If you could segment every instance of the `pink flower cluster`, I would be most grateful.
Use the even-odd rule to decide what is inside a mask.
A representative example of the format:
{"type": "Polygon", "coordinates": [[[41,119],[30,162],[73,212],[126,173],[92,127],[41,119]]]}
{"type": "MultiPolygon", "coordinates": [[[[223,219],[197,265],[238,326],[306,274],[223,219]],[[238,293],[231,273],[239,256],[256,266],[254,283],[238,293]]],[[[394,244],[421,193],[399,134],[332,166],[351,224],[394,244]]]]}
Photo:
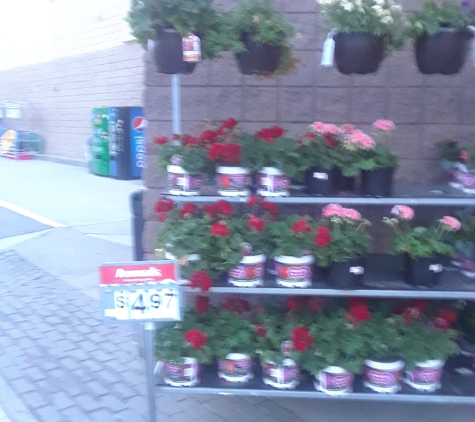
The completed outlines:
{"type": "Polygon", "coordinates": [[[373,127],[378,130],[385,132],[387,132],[395,129],[395,124],[392,122],[393,121],[380,119],[373,123],[373,127]]]}
{"type": "Polygon", "coordinates": [[[327,124],[320,122],[314,122],[310,127],[314,132],[322,134],[327,134],[336,135],[340,132],[339,127],[333,124],[327,124]]]}
{"type": "Polygon", "coordinates": [[[460,153],[460,159],[466,162],[468,162],[470,158],[470,154],[465,150],[461,150],[460,153]]]}
{"type": "Polygon", "coordinates": [[[448,216],[444,216],[443,218],[438,221],[443,224],[447,229],[448,230],[452,231],[456,231],[460,230],[461,226],[461,224],[459,220],[453,217],[448,216]]]}
{"type": "Polygon", "coordinates": [[[391,213],[404,220],[411,220],[413,219],[415,214],[413,209],[407,206],[403,205],[397,205],[392,208],[391,213]]]}
{"type": "Polygon", "coordinates": [[[325,218],[339,217],[340,218],[347,218],[355,221],[359,221],[362,217],[360,213],[354,209],[342,207],[340,204],[329,204],[323,208],[322,212],[322,216],[325,218]]]}
{"type": "Polygon", "coordinates": [[[350,134],[354,133],[357,129],[354,125],[350,124],[343,124],[340,128],[342,132],[349,135],[350,134]]]}
{"type": "Polygon", "coordinates": [[[376,143],[372,137],[359,130],[355,130],[353,133],[349,134],[346,138],[349,143],[353,144],[366,149],[374,149],[376,145],[376,143]]]}

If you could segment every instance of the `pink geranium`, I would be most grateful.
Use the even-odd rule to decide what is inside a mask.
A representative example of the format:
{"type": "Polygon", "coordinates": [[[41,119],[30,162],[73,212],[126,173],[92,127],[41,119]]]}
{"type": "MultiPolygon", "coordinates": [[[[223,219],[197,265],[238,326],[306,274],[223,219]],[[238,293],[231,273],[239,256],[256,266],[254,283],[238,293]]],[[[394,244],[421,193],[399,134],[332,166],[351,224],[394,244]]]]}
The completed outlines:
{"type": "Polygon", "coordinates": [[[461,150],[460,153],[460,159],[466,162],[469,161],[470,157],[470,154],[465,150],[461,150]]]}
{"type": "Polygon", "coordinates": [[[339,127],[333,124],[326,124],[324,129],[325,133],[326,133],[330,134],[335,135],[339,133],[339,127]]]}
{"type": "Polygon", "coordinates": [[[402,219],[407,220],[411,220],[413,219],[415,214],[413,209],[407,206],[403,205],[397,205],[392,208],[391,213],[402,219]]]}
{"type": "Polygon", "coordinates": [[[322,211],[322,216],[325,218],[339,217],[344,218],[345,216],[345,209],[339,204],[330,204],[326,206],[325,206],[322,211]]]}
{"type": "Polygon", "coordinates": [[[456,231],[460,230],[461,226],[461,224],[459,220],[453,217],[448,216],[444,216],[443,218],[438,221],[443,224],[447,229],[448,230],[452,231],[456,231]]]}
{"type": "Polygon", "coordinates": [[[353,133],[347,136],[347,140],[352,144],[356,145],[362,148],[369,149],[373,149],[376,145],[374,139],[370,136],[359,130],[355,130],[353,133]]]}
{"type": "Polygon", "coordinates": [[[373,123],[373,126],[374,128],[384,132],[387,132],[395,129],[395,124],[392,122],[393,121],[380,119],[373,123]]]}
{"type": "Polygon", "coordinates": [[[357,130],[355,126],[351,124],[344,124],[341,126],[341,130],[346,134],[351,134],[355,132],[357,130]]]}
{"type": "Polygon", "coordinates": [[[321,122],[314,122],[310,127],[312,130],[318,133],[325,133],[326,127],[327,125],[321,122]]]}
{"type": "Polygon", "coordinates": [[[349,219],[357,221],[360,221],[362,217],[360,213],[354,209],[346,208],[344,210],[344,216],[349,219]]]}

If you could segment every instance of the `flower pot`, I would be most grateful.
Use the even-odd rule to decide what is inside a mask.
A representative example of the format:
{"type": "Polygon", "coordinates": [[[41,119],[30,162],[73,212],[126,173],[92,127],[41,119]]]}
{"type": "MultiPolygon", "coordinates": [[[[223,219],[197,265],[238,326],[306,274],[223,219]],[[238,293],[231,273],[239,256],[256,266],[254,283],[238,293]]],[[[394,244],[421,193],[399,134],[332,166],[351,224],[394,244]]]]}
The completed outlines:
{"type": "Polygon", "coordinates": [[[335,168],[335,177],[336,181],[335,182],[337,191],[349,192],[353,192],[355,190],[356,178],[357,177],[352,177],[344,176],[339,168],[335,168]]]}
{"type": "Polygon", "coordinates": [[[159,31],[157,39],[154,43],[153,52],[153,56],[156,66],[158,72],[166,74],[176,74],[180,73],[184,74],[188,74],[192,73],[197,63],[191,63],[183,61],[183,55],[182,38],[174,29],[164,29],[159,31]]]}
{"type": "Polygon", "coordinates": [[[242,41],[246,47],[246,51],[236,54],[236,58],[239,70],[242,74],[249,75],[264,75],[273,74],[277,69],[279,67],[282,49],[280,46],[274,46],[267,44],[262,44],[256,43],[251,40],[251,33],[244,33],[242,39],[242,41]]]}
{"type": "Polygon", "coordinates": [[[406,281],[410,284],[418,286],[426,286],[426,287],[438,285],[444,268],[439,256],[435,256],[427,258],[412,259],[406,254],[406,281]]]}
{"type": "Polygon", "coordinates": [[[462,190],[466,193],[471,194],[475,194],[475,172],[473,171],[468,171],[466,172],[459,172],[458,177],[462,190]]]}
{"type": "Polygon", "coordinates": [[[264,384],[280,389],[295,389],[300,383],[300,367],[291,359],[284,359],[281,366],[279,366],[273,362],[267,361],[262,364],[263,380],[264,384]]]}
{"type": "Polygon", "coordinates": [[[238,267],[228,272],[228,283],[238,287],[255,287],[263,285],[263,278],[265,271],[266,256],[262,254],[258,255],[244,256],[240,262],[238,267]]]}
{"type": "Polygon", "coordinates": [[[225,166],[218,166],[216,171],[217,175],[216,178],[217,180],[218,194],[222,196],[228,196],[232,197],[237,196],[248,196],[250,193],[248,187],[250,183],[250,171],[241,167],[225,166]]]}
{"type": "Polygon", "coordinates": [[[384,167],[369,171],[362,171],[362,194],[365,196],[384,197],[388,197],[392,195],[393,176],[395,168],[393,167],[384,167]]]}
{"type": "Polygon", "coordinates": [[[462,256],[459,261],[460,265],[460,269],[462,273],[463,274],[468,277],[473,279],[474,277],[475,279],[475,263],[473,260],[466,256],[462,256]]]}
{"type": "Polygon", "coordinates": [[[470,344],[464,340],[459,341],[460,353],[459,357],[457,361],[460,366],[467,368],[474,369],[475,367],[475,344],[470,344]]]}
{"type": "Polygon", "coordinates": [[[199,195],[200,190],[203,180],[202,176],[199,174],[190,174],[184,170],[181,166],[173,165],[167,165],[167,172],[169,192],[171,195],[194,196],[199,195]]]}
{"type": "Polygon", "coordinates": [[[431,36],[425,35],[418,38],[415,43],[415,47],[416,61],[420,72],[424,74],[442,74],[446,75],[458,73],[463,66],[470,47],[470,41],[473,36],[470,31],[464,30],[457,30],[449,28],[441,28],[438,33],[431,36]]]}
{"type": "Polygon", "coordinates": [[[328,274],[328,281],[331,286],[338,289],[355,289],[362,286],[365,269],[365,261],[364,257],[356,257],[345,262],[337,263],[335,262],[331,263],[328,274]]]}
{"type": "Polygon", "coordinates": [[[443,369],[445,364],[445,360],[428,360],[428,361],[417,363],[414,369],[410,371],[406,371],[406,376],[405,381],[407,384],[415,389],[422,391],[433,392],[441,388],[441,381],[443,373],[443,369]]]}
{"type": "Polygon", "coordinates": [[[218,376],[223,379],[229,382],[247,382],[253,378],[252,370],[252,361],[250,356],[245,354],[236,353],[232,353],[227,355],[225,360],[218,360],[218,376]]]}
{"type": "Polygon", "coordinates": [[[199,364],[197,360],[198,359],[185,357],[183,364],[178,364],[171,362],[164,362],[164,370],[163,368],[164,382],[169,385],[176,387],[191,387],[196,386],[199,382],[199,364]]]}
{"type": "Polygon", "coordinates": [[[287,196],[289,195],[288,189],[290,185],[290,178],[284,175],[281,171],[276,168],[272,167],[265,167],[258,173],[258,186],[257,193],[258,195],[270,197],[287,196]]]}
{"type": "Polygon", "coordinates": [[[338,33],[334,36],[335,46],[335,55],[334,55],[336,66],[340,73],[345,74],[368,74],[376,72],[384,57],[384,42],[383,38],[368,33],[356,32],[350,33],[338,33]]]}
{"type": "Polygon", "coordinates": [[[182,278],[176,282],[181,285],[188,285],[189,283],[188,274],[190,277],[194,270],[193,266],[189,263],[194,263],[200,261],[201,257],[197,254],[192,254],[186,255],[180,258],[179,258],[168,252],[164,252],[165,259],[169,260],[173,260],[177,261],[180,268],[180,274],[182,278]],[[186,270],[190,269],[190,271],[186,270]]]}
{"type": "Polygon", "coordinates": [[[337,181],[336,169],[332,168],[328,170],[322,167],[314,167],[306,172],[306,187],[307,193],[311,195],[324,196],[329,196],[334,195],[336,191],[337,181]]]}
{"type": "Polygon", "coordinates": [[[404,366],[404,362],[400,360],[395,360],[387,362],[383,362],[370,360],[366,360],[364,364],[363,373],[363,382],[364,386],[378,393],[396,393],[401,389],[400,382],[402,375],[404,366]]]}
{"type": "Polygon", "coordinates": [[[338,366],[329,366],[315,375],[314,385],[316,389],[329,395],[342,395],[350,393],[353,391],[354,374],[338,366]]]}
{"type": "Polygon", "coordinates": [[[283,287],[296,288],[306,288],[311,286],[312,280],[314,257],[309,255],[307,255],[300,258],[288,256],[279,256],[275,257],[276,284],[283,287]]]}

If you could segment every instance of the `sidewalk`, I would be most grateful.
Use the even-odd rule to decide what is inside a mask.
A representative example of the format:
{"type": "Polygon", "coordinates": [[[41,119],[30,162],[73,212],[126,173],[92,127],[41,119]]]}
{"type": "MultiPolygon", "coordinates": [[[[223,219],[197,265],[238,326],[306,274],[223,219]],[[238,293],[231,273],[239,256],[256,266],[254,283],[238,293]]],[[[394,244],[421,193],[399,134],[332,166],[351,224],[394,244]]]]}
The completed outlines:
{"type": "MultiPolygon", "coordinates": [[[[107,422],[118,421],[145,422],[147,409],[144,366],[138,355],[136,327],[127,325],[105,325],[100,318],[98,295],[98,265],[105,262],[132,260],[130,224],[129,194],[141,188],[141,181],[120,181],[92,176],[85,169],[40,161],[15,162],[0,158],[0,174],[5,182],[0,184],[0,206],[19,207],[30,217],[45,218],[36,228],[22,223],[20,234],[0,240],[0,422],[107,422]]],[[[269,399],[261,397],[199,396],[184,394],[156,395],[160,421],[183,422],[288,422],[459,422],[472,422],[475,416],[474,407],[379,403],[357,403],[328,400],[269,399]]]]}

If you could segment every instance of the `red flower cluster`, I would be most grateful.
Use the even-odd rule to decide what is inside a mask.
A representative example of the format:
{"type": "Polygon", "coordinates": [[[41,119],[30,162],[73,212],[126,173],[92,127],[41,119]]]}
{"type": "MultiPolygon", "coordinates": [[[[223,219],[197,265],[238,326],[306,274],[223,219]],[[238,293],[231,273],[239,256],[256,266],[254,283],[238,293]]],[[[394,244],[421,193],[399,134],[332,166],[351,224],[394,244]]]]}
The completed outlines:
{"type": "Polygon", "coordinates": [[[279,212],[278,208],[276,204],[269,202],[265,201],[263,202],[262,203],[262,208],[266,211],[270,212],[275,215],[276,214],[279,212]]]}
{"type": "Polygon", "coordinates": [[[328,133],[323,135],[328,144],[332,147],[335,147],[336,145],[336,143],[333,137],[333,135],[328,133]]]}
{"type": "Polygon", "coordinates": [[[212,205],[207,205],[203,206],[203,212],[208,214],[211,218],[214,218],[216,215],[216,211],[214,206],[212,205]]]}
{"type": "Polygon", "coordinates": [[[318,227],[315,239],[315,244],[318,246],[322,247],[326,247],[332,240],[333,239],[330,231],[327,227],[321,226],[319,227],[318,227]]]}
{"type": "Polygon", "coordinates": [[[317,311],[321,309],[323,305],[321,297],[315,296],[291,296],[286,299],[285,304],[288,310],[295,311],[300,311],[304,309],[307,309],[311,311],[317,311]]]}
{"type": "Polygon", "coordinates": [[[241,152],[241,147],[238,143],[228,142],[224,144],[213,144],[208,151],[208,155],[211,160],[215,162],[221,162],[227,164],[239,164],[240,160],[241,152]]]}
{"type": "Polygon", "coordinates": [[[204,346],[206,345],[207,338],[206,334],[203,333],[195,329],[188,331],[184,336],[186,341],[190,343],[193,349],[200,349],[204,346]]]}
{"type": "Polygon", "coordinates": [[[209,307],[209,298],[204,296],[198,296],[195,303],[196,311],[199,313],[204,313],[208,311],[209,307]]]}
{"type": "Polygon", "coordinates": [[[421,311],[416,307],[407,307],[402,314],[402,316],[408,324],[412,324],[414,321],[419,319],[421,315],[421,311]]]}
{"type": "Polygon", "coordinates": [[[242,299],[236,299],[230,298],[226,300],[222,306],[223,309],[232,312],[239,314],[250,311],[251,308],[250,303],[242,299]]]}
{"type": "Polygon", "coordinates": [[[256,332],[259,337],[266,337],[266,335],[267,333],[265,328],[260,325],[255,325],[254,327],[256,332]]]}
{"type": "Polygon", "coordinates": [[[208,291],[212,285],[212,280],[204,271],[200,270],[201,271],[195,271],[190,278],[190,287],[195,288],[201,288],[202,291],[208,291]]]}
{"type": "Polygon", "coordinates": [[[160,222],[164,222],[167,218],[168,217],[168,213],[164,212],[160,212],[162,213],[159,213],[158,217],[158,221],[160,222]]]}
{"type": "Polygon", "coordinates": [[[293,232],[296,233],[307,232],[311,232],[311,228],[305,220],[300,220],[297,222],[293,223],[291,227],[293,232]]]}
{"type": "Polygon", "coordinates": [[[191,204],[185,204],[180,211],[180,217],[183,218],[188,214],[192,214],[193,215],[195,213],[197,208],[195,204],[189,203],[191,204]]]}
{"type": "Polygon", "coordinates": [[[312,297],[307,297],[307,306],[309,310],[313,311],[317,311],[321,309],[322,307],[322,299],[319,297],[316,296],[312,297]]]}
{"type": "Polygon", "coordinates": [[[455,312],[454,312],[450,310],[442,309],[438,311],[438,312],[432,323],[434,327],[439,329],[446,330],[450,329],[453,323],[457,320],[457,316],[455,312]]]}
{"type": "Polygon", "coordinates": [[[311,337],[309,332],[306,328],[302,327],[298,327],[293,331],[291,340],[294,345],[295,349],[300,352],[304,352],[306,350],[311,346],[313,342],[313,338],[311,337]]]}
{"type": "Polygon", "coordinates": [[[226,119],[221,126],[221,128],[230,129],[234,128],[237,124],[238,123],[235,119],[230,117],[231,118],[226,119]]]}
{"type": "Polygon", "coordinates": [[[348,318],[351,321],[356,325],[361,321],[365,321],[371,319],[371,314],[368,309],[365,299],[357,298],[350,298],[350,302],[348,318]]]}
{"type": "Polygon", "coordinates": [[[174,206],[174,202],[172,200],[168,199],[161,199],[156,203],[155,208],[155,210],[158,212],[168,212],[172,211],[174,206]]]}
{"type": "Polygon", "coordinates": [[[247,205],[248,204],[252,206],[253,206],[262,202],[262,197],[255,195],[251,195],[247,201],[247,205]]]}
{"type": "Polygon", "coordinates": [[[279,127],[275,126],[277,127],[265,128],[255,133],[255,138],[265,140],[263,141],[271,142],[275,141],[278,138],[284,135],[285,131],[283,128],[279,127]]]}
{"type": "Polygon", "coordinates": [[[164,144],[168,143],[168,141],[167,137],[163,136],[159,136],[161,137],[155,137],[153,141],[155,142],[153,143],[160,144],[164,144]]]}
{"type": "Polygon", "coordinates": [[[197,138],[193,137],[189,135],[184,135],[182,140],[182,144],[183,146],[192,147],[196,147],[198,146],[198,142],[197,138]]]}
{"type": "Polygon", "coordinates": [[[265,221],[253,215],[252,214],[249,218],[248,224],[248,228],[251,228],[257,231],[262,232],[264,231],[265,227],[265,221]]]}
{"type": "Polygon", "coordinates": [[[223,200],[216,201],[213,205],[214,208],[216,213],[219,214],[227,216],[231,216],[233,212],[233,209],[231,204],[227,201],[223,200]]]}
{"type": "Polygon", "coordinates": [[[230,236],[230,232],[227,225],[223,223],[219,222],[217,222],[211,226],[210,230],[212,234],[217,236],[224,237],[230,236]]]}
{"type": "Polygon", "coordinates": [[[300,297],[296,296],[288,296],[285,303],[288,310],[296,311],[300,310],[302,306],[301,299],[300,297]]]}
{"type": "Polygon", "coordinates": [[[310,139],[314,139],[316,138],[316,134],[309,132],[305,134],[301,137],[304,138],[310,139]]]}
{"type": "Polygon", "coordinates": [[[204,130],[197,138],[198,140],[202,146],[206,146],[209,144],[214,144],[217,142],[218,134],[216,131],[210,130],[204,130]]]}

